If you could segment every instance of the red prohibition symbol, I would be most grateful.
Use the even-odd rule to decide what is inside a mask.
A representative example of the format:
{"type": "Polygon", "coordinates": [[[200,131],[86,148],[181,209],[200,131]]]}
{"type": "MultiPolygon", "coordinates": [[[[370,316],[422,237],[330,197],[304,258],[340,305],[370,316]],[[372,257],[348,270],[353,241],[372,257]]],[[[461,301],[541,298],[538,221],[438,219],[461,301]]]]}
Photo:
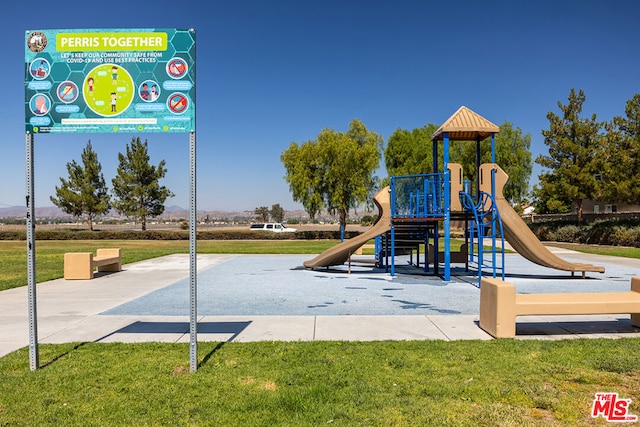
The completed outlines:
{"type": "Polygon", "coordinates": [[[167,73],[172,79],[180,79],[186,75],[188,68],[187,63],[181,58],[175,57],[168,62],[166,67],[167,73]]]}
{"type": "Polygon", "coordinates": [[[167,101],[167,105],[170,111],[175,114],[181,114],[185,112],[188,106],[188,100],[185,95],[179,93],[175,93],[170,95],[167,101]]]}

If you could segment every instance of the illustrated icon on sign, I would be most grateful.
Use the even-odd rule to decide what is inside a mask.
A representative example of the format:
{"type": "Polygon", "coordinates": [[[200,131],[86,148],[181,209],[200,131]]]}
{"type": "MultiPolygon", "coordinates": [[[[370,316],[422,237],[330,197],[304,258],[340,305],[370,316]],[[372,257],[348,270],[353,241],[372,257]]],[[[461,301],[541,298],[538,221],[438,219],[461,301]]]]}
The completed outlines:
{"type": "Polygon", "coordinates": [[[167,106],[170,111],[175,114],[182,114],[187,110],[188,106],[188,100],[184,94],[180,93],[173,93],[168,97],[167,102],[167,106]]]}
{"type": "Polygon", "coordinates": [[[51,107],[51,101],[47,95],[41,94],[37,94],[32,97],[29,104],[32,112],[34,114],[37,116],[42,116],[46,115],[49,111],[51,107]]]}
{"type": "Polygon", "coordinates": [[[179,57],[175,57],[167,62],[166,69],[167,74],[173,79],[179,79],[183,78],[186,74],[188,70],[188,66],[185,60],[179,57]]]}
{"type": "Polygon", "coordinates": [[[42,80],[48,77],[50,72],[51,67],[49,62],[45,59],[40,58],[33,61],[30,65],[30,73],[34,79],[38,80],[42,80]]]}
{"type": "Polygon", "coordinates": [[[70,103],[74,102],[77,98],[79,93],[78,86],[73,82],[69,81],[65,81],[60,83],[57,89],[57,95],[60,100],[65,103],[70,103]]]}

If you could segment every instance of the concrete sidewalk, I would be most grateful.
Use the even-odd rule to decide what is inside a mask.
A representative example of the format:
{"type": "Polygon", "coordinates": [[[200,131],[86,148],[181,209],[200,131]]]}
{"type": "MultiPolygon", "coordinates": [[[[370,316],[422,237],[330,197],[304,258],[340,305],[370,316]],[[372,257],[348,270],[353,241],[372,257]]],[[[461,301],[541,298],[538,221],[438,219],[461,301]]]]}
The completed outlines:
{"type": "MultiPolygon", "coordinates": [[[[378,340],[434,340],[491,339],[478,325],[478,289],[464,280],[454,280],[449,284],[424,276],[390,276],[384,272],[357,271],[349,276],[340,268],[323,271],[302,270],[295,267],[305,256],[266,256],[198,255],[198,271],[198,335],[198,341],[247,341],[378,340]],[[266,290],[280,285],[277,304],[271,309],[265,308],[257,289],[266,290]],[[211,303],[229,284],[236,284],[227,302],[211,303]],[[416,301],[417,295],[428,293],[427,303],[416,301]],[[313,290],[330,292],[314,299],[313,290]],[[222,288],[211,288],[211,282],[222,283],[222,288]],[[386,315],[369,314],[372,307],[374,313],[391,313],[386,315]],[[326,300],[336,294],[336,302],[326,300]]],[[[92,342],[189,342],[189,324],[188,309],[177,315],[171,303],[188,297],[184,292],[189,273],[189,255],[173,255],[123,266],[123,272],[96,275],[93,280],[56,280],[37,284],[38,343],[92,342]]],[[[629,316],[542,316],[518,318],[518,339],[555,339],[571,337],[640,337],[640,331],[630,325],[629,316]]],[[[0,292],[0,357],[28,345],[27,287],[0,292]]],[[[638,261],[588,257],[587,262],[606,261],[611,277],[560,281],[571,290],[577,286],[617,286],[620,290],[629,287],[627,276],[640,274],[635,265],[638,261]]],[[[534,276],[537,270],[529,265],[518,267],[521,257],[514,255],[510,261],[515,271],[534,271],[531,275],[516,275],[506,279],[530,287],[547,279],[534,276]]],[[[585,261],[585,254],[563,252],[564,257],[585,261]]]]}

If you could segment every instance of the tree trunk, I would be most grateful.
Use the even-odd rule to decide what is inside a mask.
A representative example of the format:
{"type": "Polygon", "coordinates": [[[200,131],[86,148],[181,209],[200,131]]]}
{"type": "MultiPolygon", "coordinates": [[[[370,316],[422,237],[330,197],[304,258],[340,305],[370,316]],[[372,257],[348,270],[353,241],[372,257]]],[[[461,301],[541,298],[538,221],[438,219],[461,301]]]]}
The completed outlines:
{"type": "Polygon", "coordinates": [[[141,219],[141,227],[142,231],[146,231],[146,216],[142,216],[141,219]]]}
{"type": "Polygon", "coordinates": [[[578,225],[581,226],[582,226],[583,214],[583,203],[582,199],[581,199],[577,201],[577,213],[578,225]]]}
{"type": "Polygon", "coordinates": [[[339,218],[340,226],[344,229],[346,229],[347,211],[341,210],[339,210],[339,218]]]}
{"type": "Polygon", "coordinates": [[[91,214],[87,214],[87,220],[88,226],[90,231],[93,231],[93,218],[91,214]]]}

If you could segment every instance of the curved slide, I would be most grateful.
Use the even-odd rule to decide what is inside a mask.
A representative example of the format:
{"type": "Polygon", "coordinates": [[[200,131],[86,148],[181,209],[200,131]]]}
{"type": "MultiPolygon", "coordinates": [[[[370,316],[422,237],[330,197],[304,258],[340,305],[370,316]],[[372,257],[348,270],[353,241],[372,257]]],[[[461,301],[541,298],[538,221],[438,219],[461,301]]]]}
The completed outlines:
{"type": "Polygon", "coordinates": [[[379,214],[378,218],[374,224],[366,231],[360,235],[340,243],[337,245],[328,249],[313,259],[303,263],[305,268],[325,267],[344,264],[355,251],[370,240],[390,230],[390,191],[389,187],[385,187],[374,196],[373,200],[378,208],[379,214]]]}
{"type": "Polygon", "coordinates": [[[530,261],[542,266],[559,270],[584,273],[589,272],[605,273],[605,268],[601,266],[595,266],[591,264],[572,263],[559,258],[548,250],[515,211],[503,196],[503,188],[508,179],[508,175],[497,164],[484,164],[480,166],[481,185],[481,191],[491,194],[491,171],[495,169],[495,192],[494,196],[502,221],[504,232],[504,236],[513,249],[530,261]]]}

